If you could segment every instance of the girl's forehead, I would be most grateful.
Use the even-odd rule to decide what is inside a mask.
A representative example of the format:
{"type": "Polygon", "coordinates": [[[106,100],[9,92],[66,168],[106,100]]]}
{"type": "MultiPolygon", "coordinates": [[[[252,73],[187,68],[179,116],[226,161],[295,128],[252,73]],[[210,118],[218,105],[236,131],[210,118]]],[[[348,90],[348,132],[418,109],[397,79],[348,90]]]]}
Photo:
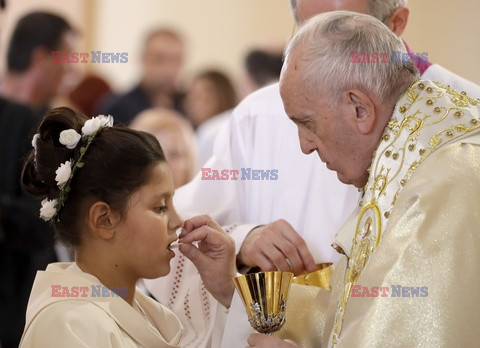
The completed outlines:
{"type": "Polygon", "coordinates": [[[166,161],[157,164],[151,168],[150,173],[147,180],[143,186],[143,189],[147,191],[151,189],[153,194],[157,194],[159,190],[163,192],[169,192],[171,195],[173,192],[173,184],[171,172],[166,161]]]}

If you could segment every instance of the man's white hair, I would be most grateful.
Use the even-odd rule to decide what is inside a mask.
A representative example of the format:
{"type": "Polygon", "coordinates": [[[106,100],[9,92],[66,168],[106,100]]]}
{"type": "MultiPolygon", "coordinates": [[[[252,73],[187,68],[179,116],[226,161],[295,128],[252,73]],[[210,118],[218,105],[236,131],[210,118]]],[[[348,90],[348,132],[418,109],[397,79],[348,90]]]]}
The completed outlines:
{"type": "Polygon", "coordinates": [[[368,0],[368,8],[369,14],[373,16],[383,22],[387,24],[391,16],[398,7],[403,7],[407,6],[407,0],[368,0]]]}
{"type": "Polygon", "coordinates": [[[403,91],[420,76],[411,59],[403,60],[402,55],[407,53],[403,42],[386,26],[378,20],[368,15],[345,11],[334,11],[325,13],[314,17],[305,24],[287,46],[285,54],[287,64],[291,52],[298,44],[304,44],[301,59],[305,66],[303,83],[309,88],[317,89],[326,94],[332,99],[332,107],[336,105],[342,96],[342,92],[352,88],[358,88],[374,99],[379,103],[395,103],[403,91]],[[353,52],[361,52],[362,56],[367,55],[388,53],[388,62],[353,63],[352,58],[353,52]],[[391,59],[394,52],[400,55],[400,59],[391,59]]]}

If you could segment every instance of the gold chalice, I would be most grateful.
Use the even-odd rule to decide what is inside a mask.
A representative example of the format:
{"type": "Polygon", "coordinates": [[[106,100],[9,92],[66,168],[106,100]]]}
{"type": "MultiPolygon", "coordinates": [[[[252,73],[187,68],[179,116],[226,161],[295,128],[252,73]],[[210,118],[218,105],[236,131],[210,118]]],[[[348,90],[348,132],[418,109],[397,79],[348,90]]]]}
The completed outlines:
{"type": "Polygon", "coordinates": [[[234,279],[236,288],[240,295],[244,304],[249,320],[250,324],[257,332],[270,334],[279,330],[284,324],[286,320],[285,315],[287,302],[289,291],[293,276],[292,272],[260,272],[239,276],[234,279]]]}

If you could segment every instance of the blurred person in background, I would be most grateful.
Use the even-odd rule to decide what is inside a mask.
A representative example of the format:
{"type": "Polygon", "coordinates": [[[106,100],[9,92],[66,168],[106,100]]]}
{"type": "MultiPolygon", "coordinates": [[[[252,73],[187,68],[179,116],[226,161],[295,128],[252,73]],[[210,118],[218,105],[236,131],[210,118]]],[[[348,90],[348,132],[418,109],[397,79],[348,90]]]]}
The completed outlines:
{"type": "Polygon", "coordinates": [[[228,76],[221,72],[216,70],[205,70],[194,77],[188,89],[185,102],[185,109],[187,115],[196,129],[199,153],[199,162],[201,167],[213,153],[213,145],[217,134],[220,128],[227,122],[231,112],[237,101],[236,91],[231,81],[228,76]]]}
{"type": "Polygon", "coordinates": [[[142,58],[143,70],[141,81],[131,90],[125,94],[111,98],[105,102],[101,113],[113,115],[118,123],[128,124],[136,115],[145,110],[154,107],[160,107],[173,109],[181,112],[184,94],[177,89],[178,78],[183,64],[184,56],[184,44],[182,39],[178,33],[170,29],[164,28],[159,28],[149,33],[145,41],[142,58]]]}
{"type": "Polygon", "coordinates": [[[31,287],[37,270],[44,270],[48,263],[58,260],[54,248],[53,232],[50,225],[38,217],[39,203],[21,190],[20,179],[23,161],[31,148],[30,139],[42,113],[55,95],[64,75],[65,69],[63,64],[53,63],[51,57],[51,50],[69,51],[71,46],[68,37],[73,34],[73,29],[64,18],[50,13],[40,12],[33,12],[22,17],[15,26],[8,48],[7,71],[0,93],[0,285],[0,344],[2,348],[18,347],[25,321],[25,312],[31,287]]]}
{"type": "Polygon", "coordinates": [[[241,95],[244,97],[249,94],[260,88],[276,82],[278,82],[283,62],[283,50],[281,49],[254,48],[247,53],[244,60],[244,65],[245,75],[242,80],[241,89],[241,95]]]}
{"type": "Polygon", "coordinates": [[[52,51],[60,51],[64,54],[69,54],[73,51],[75,36],[75,31],[65,19],[56,14],[44,12],[32,12],[20,18],[15,27],[7,48],[7,71],[0,89],[0,95],[7,99],[27,106],[35,111],[41,117],[49,107],[52,100],[57,95],[71,64],[55,62],[52,58],[52,51]]]}
{"type": "Polygon", "coordinates": [[[152,108],[142,112],[134,118],[130,125],[132,129],[151,133],[157,138],[161,145],[165,154],[167,162],[172,174],[175,189],[188,183],[192,179],[196,172],[196,148],[195,135],[192,127],[181,114],[172,110],[163,108],[152,108]]]}
{"type": "Polygon", "coordinates": [[[99,108],[103,99],[112,92],[112,90],[108,82],[102,78],[96,75],[88,74],[68,93],[66,102],[69,103],[71,107],[83,113],[89,117],[93,116],[99,108]]]}

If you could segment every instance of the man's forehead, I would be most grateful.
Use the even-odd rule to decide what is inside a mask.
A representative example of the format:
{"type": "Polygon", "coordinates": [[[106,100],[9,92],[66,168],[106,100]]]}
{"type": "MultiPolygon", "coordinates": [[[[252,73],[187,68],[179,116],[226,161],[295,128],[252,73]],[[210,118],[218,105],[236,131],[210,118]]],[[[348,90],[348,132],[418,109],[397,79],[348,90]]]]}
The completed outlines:
{"type": "Polygon", "coordinates": [[[289,116],[294,114],[298,117],[303,114],[305,110],[309,108],[310,103],[308,102],[313,99],[311,95],[311,91],[305,88],[302,76],[295,74],[288,76],[280,82],[280,92],[283,103],[286,111],[289,116]]]}
{"type": "MultiPolygon", "coordinates": [[[[297,85],[301,79],[303,66],[301,57],[302,51],[302,43],[298,42],[290,51],[285,61],[281,72],[280,81],[280,92],[288,90],[292,88],[292,85],[297,85]]],[[[290,93],[293,91],[289,91],[290,93]]]]}
{"type": "Polygon", "coordinates": [[[305,60],[303,57],[306,43],[305,39],[300,39],[290,48],[285,58],[285,59],[281,74],[286,75],[298,74],[302,71],[305,64],[305,60]]]}
{"type": "Polygon", "coordinates": [[[292,64],[294,64],[295,57],[293,56],[292,58],[292,53],[295,53],[292,51],[287,58],[284,63],[281,73],[279,81],[280,90],[280,94],[283,95],[289,88],[292,83],[293,76],[292,68],[292,64]]]}

